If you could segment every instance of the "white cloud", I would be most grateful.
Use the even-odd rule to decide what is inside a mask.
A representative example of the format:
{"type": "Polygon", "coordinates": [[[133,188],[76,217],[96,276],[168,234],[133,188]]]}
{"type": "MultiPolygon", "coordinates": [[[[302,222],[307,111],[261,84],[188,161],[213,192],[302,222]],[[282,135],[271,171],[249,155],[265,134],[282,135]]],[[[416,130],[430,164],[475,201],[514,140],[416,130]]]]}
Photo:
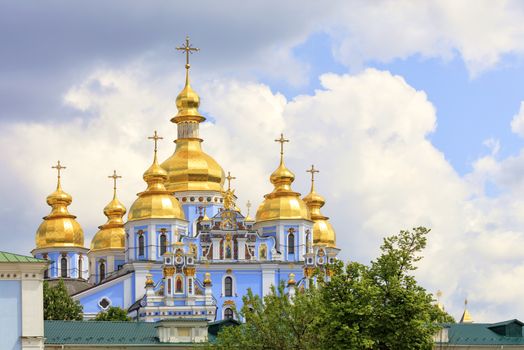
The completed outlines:
{"type": "MultiPolygon", "coordinates": [[[[296,174],[295,189],[305,194],[309,189],[306,170],[313,162],[320,170],[317,188],[328,200],[323,212],[331,217],[345,258],[367,261],[376,255],[382,237],[402,229],[420,225],[431,227],[432,231],[418,277],[430,291],[444,290],[448,310],[459,316],[463,298],[469,296],[471,309],[478,318],[491,321],[517,316],[524,311],[524,302],[514,293],[499,294],[500,284],[519,290],[522,284],[516,276],[522,268],[522,253],[516,248],[524,242],[524,182],[519,179],[524,165],[524,154],[497,162],[493,154],[477,160],[471,174],[462,178],[453,169],[442,154],[426,137],[435,130],[436,119],[435,109],[424,92],[415,90],[400,77],[387,72],[368,69],[356,75],[325,75],[320,78],[323,88],[311,96],[298,96],[290,101],[261,84],[226,79],[209,81],[195,87],[202,97],[201,109],[216,122],[203,124],[204,149],[239,179],[234,182],[242,208],[248,198],[257,205],[271,188],[268,177],[277,164],[278,147],[272,140],[283,130],[292,141],[286,148],[286,163],[296,174]],[[486,197],[484,187],[489,180],[503,191],[496,197],[486,197]]],[[[28,252],[33,247],[32,238],[42,216],[46,214],[45,196],[53,190],[55,179],[50,165],[60,158],[68,167],[64,175],[64,188],[75,197],[70,211],[77,215],[86,232],[86,245],[98,226],[105,221],[101,210],[111,196],[111,183],[106,177],[115,168],[124,176],[119,187],[121,198],[128,208],[138,192],[144,188],[141,175],[151,160],[151,146],[145,138],[156,128],[165,138],[160,147],[161,159],[166,158],[174,149],[175,126],[168,121],[175,112],[173,90],[181,82],[170,77],[160,82],[153,79],[142,65],[134,65],[118,70],[98,70],[63,96],[67,104],[90,116],[59,124],[43,123],[7,123],[0,145],[4,151],[2,193],[7,193],[10,207],[0,213],[6,222],[15,220],[20,229],[20,240],[5,247],[28,252]]]]}
{"type": "Polygon", "coordinates": [[[524,102],[521,102],[520,108],[518,113],[514,116],[511,122],[511,127],[512,131],[522,137],[524,137],[524,102]]]}

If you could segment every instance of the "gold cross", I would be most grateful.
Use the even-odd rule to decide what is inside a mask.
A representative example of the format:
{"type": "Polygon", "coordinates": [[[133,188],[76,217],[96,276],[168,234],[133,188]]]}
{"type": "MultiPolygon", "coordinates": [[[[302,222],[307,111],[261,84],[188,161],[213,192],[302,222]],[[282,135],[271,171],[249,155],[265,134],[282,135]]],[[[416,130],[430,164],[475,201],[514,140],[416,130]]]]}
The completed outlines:
{"type": "Polygon", "coordinates": [[[190,68],[189,59],[189,55],[193,53],[194,50],[196,52],[200,50],[199,48],[192,47],[189,40],[189,36],[186,36],[186,41],[184,45],[180,47],[176,47],[176,50],[183,51],[185,51],[186,55],[186,64],[185,68],[188,69],[190,68]]]}
{"type": "Polygon", "coordinates": [[[158,135],[156,129],[154,132],[154,135],[150,137],[147,138],[150,139],[154,140],[154,146],[155,144],[154,148],[155,154],[157,151],[157,144],[158,140],[162,140],[164,138],[159,136],[158,135]]]}
{"type": "Polygon", "coordinates": [[[113,175],[107,177],[109,178],[112,178],[114,183],[114,189],[116,192],[117,184],[117,180],[118,178],[122,178],[122,176],[117,175],[117,174],[116,170],[114,170],[113,175]]]}
{"type": "Polygon", "coordinates": [[[57,189],[60,185],[61,171],[62,169],[66,169],[66,167],[61,165],[60,161],[58,159],[56,166],[52,166],[52,168],[57,170],[57,179],[58,177],[57,189]]]}
{"type": "Polygon", "coordinates": [[[289,142],[289,140],[284,138],[283,133],[281,133],[280,138],[281,139],[276,139],[273,141],[281,143],[280,144],[280,152],[281,158],[283,157],[284,147],[284,143],[289,142]]]}
{"type": "Polygon", "coordinates": [[[311,174],[311,181],[314,182],[314,179],[315,173],[319,173],[319,170],[315,169],[314,165],[311,165],[311,169],[306,170],[306,172],[312,173],[311,174]]]}
{"type": "Polygon", "coordinates": [[[236,179],[236,177],[231,176],[230,172],[228,170],[228,176],[226,178],[228,181],[228,191],[230,190],[230,186],[231,180],[236,179]]]}

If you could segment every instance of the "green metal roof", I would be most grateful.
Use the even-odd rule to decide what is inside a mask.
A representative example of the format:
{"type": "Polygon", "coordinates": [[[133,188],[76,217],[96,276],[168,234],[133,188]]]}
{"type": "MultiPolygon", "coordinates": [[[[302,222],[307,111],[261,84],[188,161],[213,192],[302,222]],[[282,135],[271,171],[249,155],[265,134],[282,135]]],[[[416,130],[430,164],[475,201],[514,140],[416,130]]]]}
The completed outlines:
{"type": "Polygon", "coordinates": [[[13,263],[40,263],[45,262],[48,260],[39,259],[27,256],[20,255],[6,252],[0,251],[0,263],[6,263],[4,262],[13,263]]]}
{"type": "Polygon", "coordinates": [[[46,320],[44,323],[45,344],[122,344],[139,344],[160,344],[156,336],[155,323],[143,322],[103,321],[64,321],[46,320]]]}
{"type": "Polygon", "coordinates": [[[521,330],[519,336],[509,336],[501,335],[492,330],[494,327],[515,325],[516,326],[522,326],[521,322],[517,320],[511,320],[497,323],[468,323],[446,324],[442,326],[448,328],[448,344],[463,345],[524,345],[524,337],[521,330]]]}

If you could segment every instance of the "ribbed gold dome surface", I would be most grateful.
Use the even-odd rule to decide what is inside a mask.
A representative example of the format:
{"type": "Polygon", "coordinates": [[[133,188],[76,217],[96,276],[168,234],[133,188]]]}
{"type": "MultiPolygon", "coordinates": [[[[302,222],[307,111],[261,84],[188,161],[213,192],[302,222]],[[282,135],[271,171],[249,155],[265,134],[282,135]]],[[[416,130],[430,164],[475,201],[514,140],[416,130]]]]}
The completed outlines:
{"type": "Polygon", "coordinates": [[[70,214],[67,208],[72,202],[72,197],[61,189],[60,170],[65,168],[58,163],[57,168],[59,172],[56,190],[47,197],[47,204],[52,207],[51,213],[47,216],[43,218],[44,220],[40,225],[36,233],[35,241],[37,248],[72,247],[84,247],[84,233],[79,223],[75,220],[76,216],[70,214]]]}
{"type": "Polygon", "coordinates": [[[91,251],[94,252],[109,249],[120,250],[125,248],[125,234],[123,218],[126,212],[126,208],[124,206],[118,199],[116,193],[116,180],[117,176],[116,171],[112,177],[115,181],[113,197],[110,203],[108,203],[104,209],[104,213],[108,220],[104,225],[99,226],[99,231],[96,233],[91,242],[91,251]]]}
{"type": "Polygon", "coordinates": [[[177,199],[165,187],[165,182],[167,178],[167,172],[158,164],[157,157],[157,151],[155,146],[154,158],[153,163],[144,174],[143,177],[148,186],[146,191],[139,193],[137,198],[130,208],[128,216],[128,221],[155,218],[165,218],[185,220],[185,216],[181,206],[177,199]]]}
{"type": "MultiPolygon", "coordinates": [[[[264,195],[265,199],[259,207],[256,214],[256,222],[271,220],[290,219],[310,219],[308,209],[305,203],[300,197],[300,193],[292,191],[291,185],[296,176],[285,166],[283,158],[283,151],[281,148],[281,157],[279,167],[270,175],[270,182],[274,185],[274,189],[271,193],[264,195]]],[[[280,139],[283,140],[283,134],[280,139]]]]}
{"type": "Polygon", "coordinates": [[[162,167],[167,171],[168,178],[166,184],[166,188],[171,191],[196,191],[200,190],[205,191],[223,191],[224,172],[221,166],[210,156],[203,151],[201,147],[202,140],[198,139],[178,139],[176,142],[176,150],[172,156],[162,163],[162,167]]]}
{"type": "Polygon", "coordinates": [[[336,235],[328,217],[323,216],[319,209],[325,205],[325,199],[315,191],[314,182],[314,174],[319,171],[312,166],[311,170],[307,170],[312,173],[311,188],[310,193],[302,199],[308,206],[311,218],[314,222],[313,231],[313,244],[321,244],[330,247],[336,247],[336,235]]]}

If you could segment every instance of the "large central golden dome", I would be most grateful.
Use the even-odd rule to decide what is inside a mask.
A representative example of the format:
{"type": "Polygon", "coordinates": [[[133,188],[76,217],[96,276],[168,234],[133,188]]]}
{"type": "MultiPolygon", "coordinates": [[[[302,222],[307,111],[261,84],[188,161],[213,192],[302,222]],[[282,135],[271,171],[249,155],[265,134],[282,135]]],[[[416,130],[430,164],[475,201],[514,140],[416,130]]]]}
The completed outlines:
{"type": "MultiPolygon", "coordinates": [[[[270,182],[274,185],[274,189],[271,193],[264,195],[265,199],[259,207],[256,214],[256,222],[271,220],[290,219],[304,219],[309,220],[310,216],[305,202],[300,198],[300,194],[292,190],[291,185],[296,176],[284,165],[283,154],[283,150],[281,147],[281,155],[279,167],[270,175],[270,182]]],[[[281,134],[280,142],[287,142],[281,134]]]]}
{"type": "Polygon", "coordinates": [[[60,178],[60,169],[65,169],[58,163],[57,168],[59,172],[56,190],[47,197],[47,204],[52,207],[51,213],[44,218],[37,231],[35,239],[37,248],[72,247],[84,247],[84,234],[82,228],[76,220],[76,216],[69,214],[67,207],[72,203],[72,197],[67,193],[62,190],[60,178]]]}
{"type": "Polygon", "coordinates": [[[201,145],[202,141],[199,137],[199,124],[206,119],[197,111],[200,104],[200,98],[197,93],[193,90],[189,82],[189,63],[186,64],[186,79],[184,88],[179,94],[176,99],[177,115],[170,120],[177,125],[178,132],[175,153],[161,164],[163,168],[167,171],[167,177],[166,188],[171,191],[175,192],[186,191],[215,191],[222,192],[225,175],[221,166],[210,156],[203,151],[201,145]]]}

